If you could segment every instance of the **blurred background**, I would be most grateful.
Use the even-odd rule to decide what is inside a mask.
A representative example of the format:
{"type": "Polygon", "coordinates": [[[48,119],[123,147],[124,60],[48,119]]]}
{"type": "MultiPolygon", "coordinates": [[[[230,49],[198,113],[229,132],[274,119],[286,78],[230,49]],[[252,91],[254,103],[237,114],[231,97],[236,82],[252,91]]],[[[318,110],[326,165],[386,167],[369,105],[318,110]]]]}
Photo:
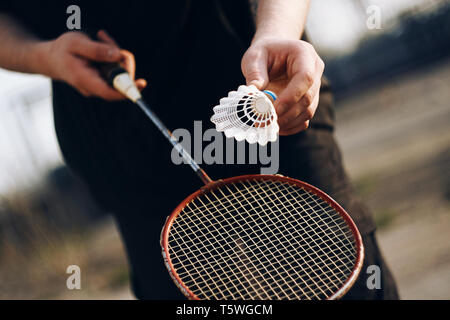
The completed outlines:
{"type": "MultiPolygon", "coordinates": [[[[450,299],[450,57],[450,0],[313,0],[306,32],[326,63],[326,74],[332,83],[336,97],[337,137],[343,152],[346,165],[359,193],[375,213],[380,245],[398,283],[401,299],[450,299]],[[381,19],[379,28],[369,28],[366,21],[379,9],[381,19]]],[[[0,299],[132,299],[128,285],[128,271],[125,253],[115,225],[110,216],[97,208],[82,183],[65,167],[57,145],[52,119],[50,81],[44,77],[20,74],[0,69],[0,299]],[[82,290],[67,290],[66,285],[66,267],[74,264],[80,266],[82,273],[82,290]]]]}

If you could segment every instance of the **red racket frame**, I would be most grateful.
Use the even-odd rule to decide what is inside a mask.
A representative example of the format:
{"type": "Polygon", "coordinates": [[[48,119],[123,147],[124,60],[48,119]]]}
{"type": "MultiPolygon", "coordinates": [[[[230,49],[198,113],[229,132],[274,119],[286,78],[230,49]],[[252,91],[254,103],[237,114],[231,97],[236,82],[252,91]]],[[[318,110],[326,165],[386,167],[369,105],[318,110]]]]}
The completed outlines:
{"type": "Polygon", "coordinates": [[[186,205],[194,199],[225,184],[235,183],[240,181],[251,180],[264,180],[279,181],[299,186],[318,196],[331,205],[343,218],[347,223],[351,230],[355,238],[357,251],[356,263],[349,277],[339,290],[334,293],[328,300],[340,299],[351,287],[356,280],[362,267],[364,256],[364,249],[361,236],[355,224],[349,215],[340,205],[324,192],[309,184],[295,179],[278,175],[259,175],[244,175],[216,181],[212,181],[194,193],[189,196],[179,204],[167,219],[165,225],[162,230],[160,241],[164,262],[168,270],[171,277],[177,286],[189,300],[200,300],[183,282],[174,269],[169,253],[168,246],[168,239],[171,227],[174,221],[186,205]]]}

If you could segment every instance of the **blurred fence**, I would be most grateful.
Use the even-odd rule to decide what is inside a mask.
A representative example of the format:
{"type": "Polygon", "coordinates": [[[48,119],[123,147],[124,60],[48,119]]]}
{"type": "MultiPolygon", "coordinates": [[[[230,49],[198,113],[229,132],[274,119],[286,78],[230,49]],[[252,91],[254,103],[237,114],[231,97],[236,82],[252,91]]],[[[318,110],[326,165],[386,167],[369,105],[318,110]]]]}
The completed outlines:
{"type": "Polygon", "coordinates": [[[364,87],[372,85],[391,77],[396,74],[417,68],[450,56],[450,1],[438,2],[437,7],[432,10],[426,10],[422,12],[408,11],[399,16],[395,24],[384,32],[375,36],[368,35],[362,39],[355,51],[347,55],[328,59],[326,63],[326,73],[333,85],[334,92],[338,97],[349,94],[364,87]]]}

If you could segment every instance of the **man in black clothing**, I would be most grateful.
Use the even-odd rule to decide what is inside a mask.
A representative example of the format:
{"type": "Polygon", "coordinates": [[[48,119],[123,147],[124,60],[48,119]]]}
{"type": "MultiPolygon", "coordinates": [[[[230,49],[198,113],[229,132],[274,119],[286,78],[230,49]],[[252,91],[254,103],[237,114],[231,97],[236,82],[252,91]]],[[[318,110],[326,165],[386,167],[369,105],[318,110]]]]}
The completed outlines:
{"type": "MultiPolygon", "coordinates": [[[[95,198],[104,209],[113,213],[125,243],[130,263],[133,288],[137,298],[160,299],[181,298],[180,294],[170,279],[160,257],[159,234],[165,218],[179,202],[202,185],[189,169],[172,164],[170,146],[140,111],[107,85],[91,62],[121,62],[134,75],[134,55],[138,63],[136,84],[142,90],[147,82],[140,77],[149,77],[150,86],[142,94],[169,128],[189,127],[196,120],[202,120],[204,128],[210,127],[211,107],[229,91],[244,83],[256,85],[259,89],[276,88],[279,96],[275,105],[280,123],[280,173],[313,184],[330,195],[349,212],[362,234],[366,252],[364,266],[358,281],[344,298],[355,299],[398,299],[394,281],[377,247],[374,223],[370,213],[356,197],[343,167],[340,153],[333,136],[334,120],[330,88],[322,75],[324,65],[312,46],[301,39],[308,8],[308,1],[292,0],[260,0],[255,23],[247,1],[129,1],[122,3],[83,1],[77,3],[81,10],[81,32],[67,32],[65,11],[72,1],[44,2],[33,1],[25,6],[13,1],[0,3],[0,67],[23,72],[44,74],[52,78],[54,119],[58,139],[66,164],[86,182],[95,198]],[[368,289],[366,267],[374,264],[381,268],[382,289],[368,289]],[[107,30],[114,40],[104,31],[99,32],[97,41],[82,33],[102,29],[107,30]]],[[[259,173],[256,165],[215,165],[203,166],[212,178],[224,178],[242,174],[259,173]]]]}

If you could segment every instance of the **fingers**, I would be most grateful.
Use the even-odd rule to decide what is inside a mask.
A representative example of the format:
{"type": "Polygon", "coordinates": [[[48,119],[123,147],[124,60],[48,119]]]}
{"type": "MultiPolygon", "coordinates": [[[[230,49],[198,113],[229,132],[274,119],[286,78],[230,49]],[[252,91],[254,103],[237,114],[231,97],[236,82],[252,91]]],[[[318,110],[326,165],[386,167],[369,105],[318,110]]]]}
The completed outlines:
{"type": "MultiPolygon", "coordinates": [[[[121,52],[122,57],[121,64],[129,73],[132,79],[134,79],[135,75],[136,65],[134,56],[131,52],[122,49],[121,52]]],[[[141,92],[147,85],[147,81],[144,79],[138,79],[136,80],[135,81],[136,86],[141,92]]]]}
{"type": "MultiPolygon", "coordinates": [[[[134,55],[129,51],[124,49],[120,49],[120,58],[118,62],[120,62],[121,66],[126,70],[127,70],[131,77],[132,77],[133,80],[135,76],[135,71],[136,67],[134,55]]],[[[105,43],[110,44],[116,47],[119,47],[115,40],[104,30],[100,30],[97,34],[98,39],[105,43]]]]}
{"type": "Polygon", "coordinates": [[[113,45],[117,47],[119,47],[119,46],[115,40],[105,31],[107,30],[101,30],[97,32],[97,35],[98,39],[105,43],[107,43],[113,45]]]}
{"type": "Polygon", "coordinates": [[[316,55],[311,55],[316,59],[311,59],[310,54],[304,56],[298,55],[291,65],[288,69],[293,75],[285,90],[281,94],[277,102],[276,107],[278,118],[278,122],[280,126],[280,135],[291,135],[306,129],[316,110],[319,102],[321,79],[324,66],[322,60],[316,55]]]}
{"type": "Polygon", "coordinates": [[[277,112],[279,124],[282,126],[296,118],[303,112],[307,111],[308,107],[313,103],[315,96],[319,94],[321,81],[319,78],[318,80],[313,83],[313,84],[308,90],[301,98],[299,101],[295,103],[289,108],[282,113],[277,112]]]}
{"type": "Polygon", "coordinates": [[[308,128],[309,120],[313,117],[319,101],[320,82],[324,68],[324,64],[311,44],[301,40],[290,40],[274,38],[263,38],[253,43],[244,55],[241,65],[243,74],[246,78],[248,84],[255,84],[260,90],[267,88],[279,95],[275,103],[276,110],[280,127],[280,134],[292,134],[308,128]],[[270,84],[267,77],[270,76],[270,84]]]}
{"type": "Polygon", "coordinates": [[[82,70],[80,70],[75,81],[74,86],[78,88],[83,95],[87,97],[91,97],[93,96],[102,98],[106,100],[111,101],[121,100],[125,98],[121,93],[110,87],[104,79],[102,79],[98,71],[94,69],[90,68],[85,68],[82,70]]]}
{"type": "Polygon", "coordinates": [[[279,117],[278,122],[280,126],[280,133],[292,132],[293,130],[298,129],[298,131],[303,130],[307,128],[307,122],[312,119],[316,110],[319,100],[320,90],[320,86],[321,82],[320,79],[317,81],[315,81],[311,88],[305,93],[298,103],[297,103],[287,111],[283,115],[279,117]]]}
{"type": "Polygon", "coordinates": [[[318,90],[318,84],[320,87],[320,81],[324,68],[324,64],[311,45],[300,42],[301,45],[293,48],[291,48],[290,55],[286,59],[286,74],[291,79],[285,90],[282,91],[276,103],[275,107],[279,117],[292,108],[302,99],[308,100],[306,104],[310,104],[314,96],[312,93],[318,90]]]}
{"type": "Polygon", "coordinates": [[[105,43],[91,40],[88,36],[80,34],[70,42],[69,46],[69,50],[73,53],[79,56],[86,58],[90,60],[101,62],[118,62],[122,56],[118,47],[110,43],[105,43]]]}
{"type": "Polygon", "coordinates": [[[273,92],[277,95],[279,95],[287,86],[289,82],[289,80],[284,74],[283,76],[276,78],[270,78],[270,82],[269,83],[265,88],[267,90],[269,90],[273,92]]]}
{"type": "Polygon", "coordinates": [[[286,112],[291,109],[294,105],[300,101],[300,100],[316,81],[315,76],[315,72],[309,65],[301,66],[300,63],[294,63],[295,66],[292,71],[293,75],[290,81],[285,89],[281,93],[279,97],[276,102],[275,106],[278,116],[282,116],[286,112]]]}
{"type": "Polygon", "coordinates": [[[287,136],[295,134],[305,130],[309,127],[310,120],[306,120],[308,121],[303,121],[297,125],[292,129],[288,130],[283,130],[279,132],[279,135],[283,136],[287,136]]]}
{"type": "MultiPolygon", "coordinates": [[[[127,98],[119,92],[109,86],[105,80],[100,76],[97,70],[92,69],[88,69],[82,72],[77,76],[82,80],[77,81],[73,84],[80,92],[80,93],[86,97],[98,97],[104,99],[108,101],[114,101],[123,100],[127,98]]],[[[135,81],[137,89],[141,91],[146,87],[147,83],[144,79],[139,79],[135,81]]]]}
{"type": "MultiPolygon", "coordinates": [[[[86,64],[81,63],[81,67],[77,67],[71,84],[78,89],[83,96],[88,97],[98,97],[104,99],[108,101],[116,101],[126,99],[126,97],[111,87],[109,85],[100,75],[100,73],[95,69],[86,64]]],[[[147,85],[147,81],[143,79],[139,79],[134,82],[139,91],[142,91],[147,85]]]]}
{"type": "MultiPolygon", "coordinates": [[[[106,81],[102,78],[97,70],[87,65],[77,76],[83,79],[82,83],[78,83],[78,88],[83,95],[88,97],[93,96],[105,99],[106,100],[111,101],[124,100],[126,97],[108,85],[106,81]]],[[[123,50],[119,50],[120,58],[118,61],[130,74],[131,78],[134,79],[136,66],[134,56],[131,52],[121,49],[123,50]]],[[[137,79],[134,83],[140,92],[148,85],[145,79],[137,79]]]]}
{"type": "Polygon", "coordinates": [[[144,79],[137,79],[135,82],[135,84],[139,91],[142,91],[147,85],[147,81],[144,79]]]}
{"type": "MultiPolygon", "coordinates": [[[[134,79],[135,75],[136,65],[134,56],[131,52],[122,49],[121,52],[122,57],[121,64],[129,73],[132,79],[134,79]]],[[[141,91],[147,86],[147,81],[144,79],[136,79],[135,83],[138,89],[141,91]]]]}
{"type": "Polygon", "coordinates": [[[268,76],[267,66],[267,62],[268,58],[266,50],[256,48],[248,51],[244,54],[241,64],[242,73],[245,76],[247,85],[254,85],[260,90],[264,89],[267,85],[269,81],[268,76]]]}
{"type": "MultiPolygon", "coordinates": [[[[92,66],[91,61],[106,62],[119,62],[129,72],[131,77],[134,79],[136,65],[134,57],[131,52],[124,50],[120,50],[115,42],[104,30],[98,31],[98,37],[101,42],[91,40],[88,36],[82,33],[68,33],[57,39],[65,45],[59,47],[65,48],[64,62],[59,69],[65,72],[62,78],[73,86],[83,95],[87,97],[95,96],[110,101],[122,100],[126,97],[109,86],[105,80],[100,75],[98,70],[92,66]]],[[[147,83],[144,79],[139,79],[134,82],[138,89],[142,90],[146,87],[147,83]]]]}
{"type": "Polygon", "coordinates": [[[90,66],[88,62],[80,58],[73,57],[67,73],[71,76],[66,80],[84,96],[89,97],[95,96],[110,101],[119,100],[125,98],[118,92],[109,86],[105,80],[101,77],[99,71],[91,66],[90,66]]]}
{"type": "MultiPolygon", "coordinates": [[[[101,98],[108,101],[115,101],[124,100],[127,98],[119,92],[109,86],[103,79],[99,77],[91,76],[88,81],[84,81],[77,86],[77,88],[82,95],[86,97],[96,97],[101,98]]],[[[147,86],[147,82],[143,79],[138,79],[135,83],[139,91],[141,91],[147,86]]]]}
{"type": "Polygon", "coordinates": [[[317,93],[314,98],[310,106],[309,106],[295,118],[288,119],[282,126],[280,123],[280,135],[291,135],[307,129],[312,118],[317,108],[319,101],[319,93],[317,93]]]}

